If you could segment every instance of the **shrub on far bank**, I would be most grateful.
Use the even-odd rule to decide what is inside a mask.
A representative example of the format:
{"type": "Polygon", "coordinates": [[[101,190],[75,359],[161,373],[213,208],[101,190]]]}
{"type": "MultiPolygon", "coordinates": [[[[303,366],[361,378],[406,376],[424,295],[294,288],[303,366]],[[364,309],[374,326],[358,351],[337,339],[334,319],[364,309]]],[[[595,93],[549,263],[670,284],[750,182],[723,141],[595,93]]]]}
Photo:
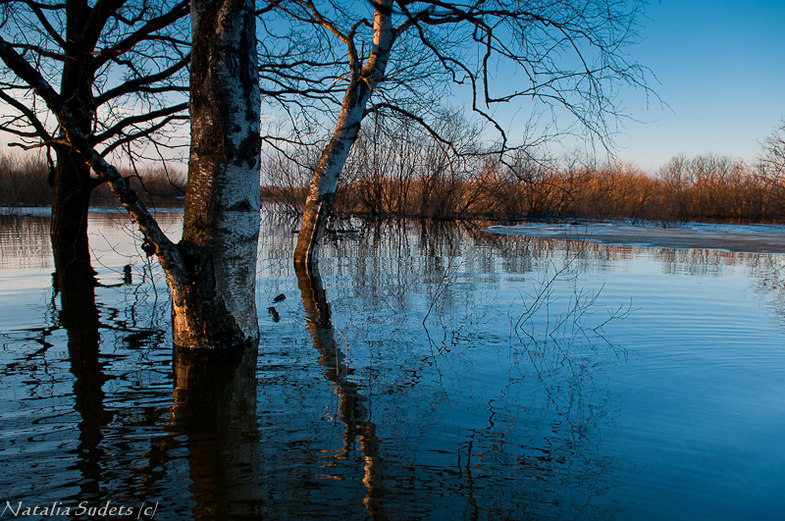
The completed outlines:
{"type": "MultiPolygon", "coordinates": [[[[0,204],[12,206],[47,206],[51,204],[52,189],[48,181],[50,169],[45,158],[40,156],[9,153],[0,153],[0,204]]],[[[125,171],[124,174],[147,206],[169,207],[182,205],[187,177],[181,172],[161,167],[151,167],[137,172],[125,171]]],[[[91,198],[91,206],[118,207],[119,201],[106,184],[100,184],[93,191],[91,198]]]]}
{"type": "Polygon", "coordinates": [[[48,182],[49,168],[44,159],[39,156],[10,153],[1,153],[0,158],[0,204],[13,206],[22,205],[37,205],[48,204],[51,199],[51,188],[48,182]]]}
{"type": "MultiPolygon", "coordinates": [[[[425,162],[405,169],[388,162],[378,168],[369,168],[367,164],[350,166],[348,181],[337,190],[335,210],[337,214],[382,217],[412,217],[434,219],[473,219],[512,220],[546,218],[611,219],[659,222],[665,224],[692,220],[766,222],[785,222],[785,177],[771,174],[762,162],[752,168],[739,160],[713,156],[690,158],[680,156],[671,160],[654,177],[628,165],[547,167],[535,165],[513,171],[505,165],[488,161],[475,165],[477,169],[457,171],[425,162]]],[[[266,192],[271,199],[285,201],[289,208],[301,208],[305,197],[304,186],[271,189],[266,192]]]]}
{"type": "MultiPolygon", "coordinates": [[[[718,156],[674,157],[653,176],[627,165],[601,166],[569,164],[556,167],[535,163],[523,163],[514,169],[495,161],[477,158],[450,165],[442,153],[409,144],[412,150],[382,151],[364,152],[359,159],[347,162],[345,181],[336,194],[335,212],[340,215],[360,215],[385,218],[410,217],[439,220],[466,219],[514,220],[543,218],[620,219],[670,223],[695,220],[762,222],[785,222],[785,149],[782,129],[768,143],[765,157],[753,167],[739,160],[718,156]]],[[[0,153],[0,205],[48,206],[51,201],[48,163],[40,156],[0,153]]],[[[145,204],[152,207],[179,207],[183,202],[187,176],[182,172],[161,167],[150,167],[142,171],[124,173],[145,204]]],[[[271,184],[261,188],[262,199],[275,203],[294,213],[303,211],[309,170],[300,165],[287,169],[287,165],[279,161],[263,167],[271,184]]],[[[116,207],[120,204],[105,183],[93,190],[92,206],[116,207]]]]}

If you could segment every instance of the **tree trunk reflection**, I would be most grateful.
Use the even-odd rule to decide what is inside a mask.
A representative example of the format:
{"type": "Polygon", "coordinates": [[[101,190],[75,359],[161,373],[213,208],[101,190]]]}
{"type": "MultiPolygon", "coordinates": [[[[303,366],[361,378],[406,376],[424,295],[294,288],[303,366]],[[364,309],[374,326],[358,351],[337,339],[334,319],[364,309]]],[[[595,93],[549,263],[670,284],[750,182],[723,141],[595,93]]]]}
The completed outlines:
{"type": "Polygon", "coordinates": [[[260,437],[257,426],[256,399],[257,388],[256,375],[256,349],[209,351],[175,347],[173,360],[174,374],[174,403],[171,409],[170,424],[173,434],[185,434],[188,438],[189,462],[191,481],[191,493],[196,505],[193,510],[194,520],[216,520],[250,518],[261,515],[264,481],[259,471],[260,457],[260,437]]]}
{"type": "Polygon", "coordinates": [[[347,459],[352,446],[358,437],[361,451],[365,459],[363,484],[367,491],[363,503],[372,519],[379,521],[388,520],[381,506],[382,491],[382,463],[379,452],[379,440],[376,435],[376,425],[368,420],[369,412],[364,402],[368,401],[360,394],[358,385],[348,379],[348,370],[343,353],[336,344],[330,309],[320,275],[316,264],[305,265],[296,264],[296,273],[306,315],[307,324],[314,346],[321,355],[318,361],[325,368],[323,375],[331,382],[339,401],[339,419],[345,426],[344,446],[338,458],[347,459]]]}
{"type": "Polygon", "coordinates": [[[74,394],[74,409],[80,415],[77,466],[82,476],[80,484],[80,497],[99,498],[102,469],[102,451],[100,444],[103,438],[102,430],[111,418],[104,405],[104,392],[102,387],[106,380],[102,364],[99,359],[99,315],[95,300],[95,276],[89,262],[89,251],[85,250],[81,255],[74,254],[79,245],[64,246],[61,242],[52,240],[56,271],[52,275],[54,297],[60,296],[59,324],[66,330],[70,369],[75,379],[73,386],[74,394]]]}

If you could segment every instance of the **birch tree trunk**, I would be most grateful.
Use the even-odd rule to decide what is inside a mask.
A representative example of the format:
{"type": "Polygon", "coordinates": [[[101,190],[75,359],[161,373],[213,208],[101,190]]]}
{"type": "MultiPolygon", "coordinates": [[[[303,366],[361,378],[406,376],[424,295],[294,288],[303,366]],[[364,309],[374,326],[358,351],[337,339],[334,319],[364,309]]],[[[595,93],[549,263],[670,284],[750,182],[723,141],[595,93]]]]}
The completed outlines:
{"type": "Polygon", "coordinates": [[[196,0],[191,3],[193,44],[191,62],[191,147],[183,235],[179,248],[188,276],[185,281],[169,276],[172,301],[174,343],[183,347],[215,347],[223,345],[257,344],[258,326],[255,299],[255,283],[257,248],[260,219],[260,99],[257,68],[254,2],[250,0],[196,0]]]}
{"type": "Polygon", "coordinates": [[[367,104],[376,86],[382,81],[395,37],[391,16],[392,12],[392,0],[376,0],[374,4],[373,48],[364,66],[360,68],[359,57],[355,48],[352,34],[342,37],[347,45],[349,52],[351,71],[349,82],[342,104],[340,114],[331,139],[321,156],[314,171],[307,196],[303,219],[295,251],[294,261],[296,265],[310,265],[318,262],[318,249],[326,228],[327,220],[332,213],[335,194],[339,175],[342,170],[352,146],[356,141],[366,109],[367,104]]]}

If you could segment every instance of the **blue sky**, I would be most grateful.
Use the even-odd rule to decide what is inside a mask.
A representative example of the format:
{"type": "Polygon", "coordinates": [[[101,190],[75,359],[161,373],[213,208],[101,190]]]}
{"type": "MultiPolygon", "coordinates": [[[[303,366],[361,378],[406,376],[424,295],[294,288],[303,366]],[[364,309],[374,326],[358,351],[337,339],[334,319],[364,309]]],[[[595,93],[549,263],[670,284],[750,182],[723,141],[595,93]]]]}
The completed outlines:
{"type": "Polygon", "coordinates": [[[668,106],[663,108],[656,99],[649,99],[648,107],[640,94],[627,97],[623,107],[627,114],[639,121],[626,121],[623,134],[615,138],[617,157],[652,171],[677,154],[695,155],[709,153],[754,160],[759,151],[759,142],[772,132],[785,115],[785,0],[730,1],[716,0],[651,0],[646,9],[647,19],[641,20],[640,43],[628,49],[630,58],[651,68],[658,81],[650,84],[668,106]]]}

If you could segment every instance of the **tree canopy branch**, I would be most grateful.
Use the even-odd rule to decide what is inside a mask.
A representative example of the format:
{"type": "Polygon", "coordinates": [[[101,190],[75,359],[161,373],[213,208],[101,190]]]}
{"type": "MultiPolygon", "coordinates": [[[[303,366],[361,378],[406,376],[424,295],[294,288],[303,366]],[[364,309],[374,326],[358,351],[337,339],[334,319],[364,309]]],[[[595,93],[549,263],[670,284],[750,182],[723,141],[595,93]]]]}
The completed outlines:
{"type": "Polygon", "coordinates": [[[0,36],[0,57],[11,70],[31,87],[44,101],[57,118],[70,143],[82,156],[98,175],[105,179],[111,188],[119,197],[123,206],[129,213],[145,237],[156,246],[156,252],[163,267],[175,277],[186,278],[185,266],[179,251],[174,243],[169,239],[129,185],[127,180],[93,148],[86,136],[80,131],[73,116],[65,103],[44,78],[0,36]]]}

